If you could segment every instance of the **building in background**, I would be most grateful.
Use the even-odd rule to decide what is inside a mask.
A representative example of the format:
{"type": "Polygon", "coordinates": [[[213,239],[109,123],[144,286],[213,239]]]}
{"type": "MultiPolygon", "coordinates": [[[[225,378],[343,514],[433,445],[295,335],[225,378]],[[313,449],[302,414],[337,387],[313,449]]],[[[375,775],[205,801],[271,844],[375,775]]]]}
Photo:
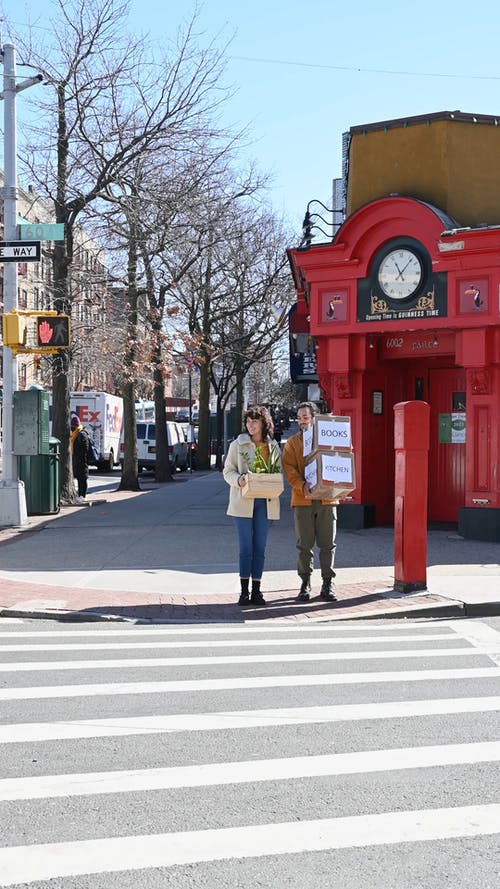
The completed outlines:
{"type": "Polygon", "coordinates": [[[314,340],[317,372],[325,406],[335,414],[351,417],[355,453],[357,488],[338,510],[341,525],[353,528],[394,522],[394,404],[419,399],[430,404],[430,443],[428,488],[429,522],[454,523],[464,537],[500,541],[500,164],[500,120],[491,116],[444,112],[352,128],[345,142],[346,219],[330,242],[317,243],[310,238],[288,253],[297,294],[294,328],[306,343],[308,333],[314,340]]]}

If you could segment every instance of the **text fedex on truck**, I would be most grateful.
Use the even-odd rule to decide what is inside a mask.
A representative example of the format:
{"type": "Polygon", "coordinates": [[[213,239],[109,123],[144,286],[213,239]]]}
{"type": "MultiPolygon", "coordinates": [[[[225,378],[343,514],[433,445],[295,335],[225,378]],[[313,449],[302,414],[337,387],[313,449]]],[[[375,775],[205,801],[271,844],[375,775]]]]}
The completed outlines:
{"type": "Polygon", "coordinates": [[[120,437],[123,419],[123,401],[121,397],[102,392],[71,392],[70,397],[70,410],[72,415],[76,414],[92,440],[98,455],[97,468],[101,470],[112,471],[114,466],[118,462],[120,437]]]}

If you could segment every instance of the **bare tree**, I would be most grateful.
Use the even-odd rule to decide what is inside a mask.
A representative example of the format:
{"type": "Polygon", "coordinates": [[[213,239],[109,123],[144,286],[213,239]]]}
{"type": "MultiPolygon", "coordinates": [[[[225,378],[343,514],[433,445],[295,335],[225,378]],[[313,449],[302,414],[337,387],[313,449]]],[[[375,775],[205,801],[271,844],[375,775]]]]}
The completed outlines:
{"type": "Polygon", "coordinates": [[[134,343],[134,350],[125,350],[123,357],[124,399],[125,448],[121,489],[136,489],[137,483],[136,441],[132,407],[128,408],[127,401],[133,401],[135,381],[140,364],[137,347],[141,327],[146,334],[148,346],[148,362],[151,370],[156,423],[156,450],[155,473],[157,482],[169,482],[172,478],[168,449],[164,394],[165,382],[171,374],[174,355],[167,329],[167,317],[176,311],[176,307],[166,305],[168,295],[198,256],[200,246],[183,252],[181,261],[175,266],[175,281],[164,262],[165,256],[171,256],[180,242],[184,245],[191,240],[191,223],[197,190],[205,175],[213,174],[214,158],[218,160],[220,174],[225,168],[225,155],[230,153],[230,145],[220,146],[215,139],[213,146],[208,139],[202,147],[186,138],[182,153],[169,160],[167,176],[162,155],[137,160],[125,178],[107,191],[105,200],[109,208],[100,217],[100,226],[111,232],[118,249],[126,250],[130,261],[132,250],[134,254],[135,289],[129,294],[124,308],[127,321],[126,343],[134,343]],[[142,316],[140,310],[141,295],[143,307],[142,316]]]}
{"type": "MultiPolygon", "coordinates": [[[[162,156],[138,160],[120,184],[108,190],[107,199],[113,209],[104,216],[104,223],[125,246],[133,226],[136,254],[136,269],[140,269],[141,286],[147,305],[143,320],[150,332],[149,347],[153,378],[157,434],[156,479],[162,482],[171,478],[168,456],[165,418],[164,383],[175,361],[183,360],[183,354],[191,356],[199,369],[208,399],[209,374],[203,341],[189,311],[178,297],[184,276],[197,266],[203,253],[209,254],[214,244],[226,238],[226,227],[212,225],[218,212],[223,219],[225,209],[240,197],[258,190],[262,182],[252,169],[238,180],[231,170],[232,143],[205,139],[203,145],[185,139],[182,154],[177,153],[168,166],[167,173],[161,168],[162,156]],[[177,343],[174,350],[167,327],[175,331],[177,343]],[[174,313],[180,319],[178,324],[168,323],[174,313]]],[[[125,409],[125,458],[121,487],[134,486],[133,430],[129,428],[125,409]]],[[[127,372],[137,368],[137,356],[128,355],[125,360],[136,359],[127,372]]],[[[133,336],[131,327],[127,336],[133,336]]]]}
{"type": "MultiPolygon", "coordinates": [[[[175,296],[187,319],[190,334],[197,337],[200,368],[200,418],[203,416],[203,405],[208,413],[209,386],[217,395],[217,455],[220,464],[223,431],[224,410],[236,392],[237,412],[241,416],[243,405],[243,382],[248,369],[255,363],[271,360],[274,345],[284,334],[288,308],[294,300],[287,270],[285,251],[287,240],[281,225],[268,211],[261,211],[244,203],[223,201],[223,211],[215,217],[212,209],[211,224],[206,233],[207,246],[176,288],[175,296]]],[[[203,468],[209,466],[208,440],[202,438],[202,424],[200,419],[200,431],[196,457],[203,468]]]]}
{"type": "MultiPolygon", "coordinates": [[[[25,153],[25,169],[39,191],[54,201],[56,222],[65,224],[65,240],[56,245],[53,258],[54,278],[54,306],[57,311],[71,313],[71,294],[70,281],[74,247],[74,228],[81,213],[104,196],[111,185],[122,180],[137,158],[161,152],[165,158],[184,142],[186,133],[200,138],[210,132],[208,120],[221,98],[213,89],[220,83],[223,53],[212,44],[206,49],[198,48],[194,32],[195,16],[178,36],[176,44],[155,64],[153,55],[144,38],[132,40],[123,30],[129,5],[118,0],[54,0],[59,16],[53,22],[54,45],[45,47],[19,36],[16,40],[21,62],[43,73],[50,97],[38,111],[37,122],[30,127],[32,140],[25,153]]],[[[71,353],[62,351],[54,363],[53,390],[53,432],[61,441],[61,496],[63,502],[73,502],[75,496],[69,454],[69,376],[71,353]]]]}

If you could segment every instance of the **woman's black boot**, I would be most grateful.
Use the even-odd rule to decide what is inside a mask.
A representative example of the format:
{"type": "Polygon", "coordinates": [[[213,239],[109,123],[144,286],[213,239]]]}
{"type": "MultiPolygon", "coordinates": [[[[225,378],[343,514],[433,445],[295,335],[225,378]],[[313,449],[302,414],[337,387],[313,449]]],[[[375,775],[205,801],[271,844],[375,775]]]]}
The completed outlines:
{"type": "Polygon", "coordinates": [[[241,590],[239,599],[238,604],[242,606],[250,604],[249,585],[249,578],[240,578],[240,582],[241,590]]]}
{"type": "Polygon", "coordinates": [[[267,605],[262,595],[260,588],[261,584],[261,580],[252,580],[251,603],[255,605],[262,606],[267,605]]]}

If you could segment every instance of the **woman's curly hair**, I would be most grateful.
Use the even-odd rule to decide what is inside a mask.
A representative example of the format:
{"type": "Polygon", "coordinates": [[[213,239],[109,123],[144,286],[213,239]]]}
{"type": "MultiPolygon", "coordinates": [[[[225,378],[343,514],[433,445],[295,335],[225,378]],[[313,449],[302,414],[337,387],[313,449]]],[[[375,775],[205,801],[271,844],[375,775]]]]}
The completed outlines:
{"type": "Polygon", "coordinates": [[[262,419],[262,436],[264,440],[267,438],[273,438],[274,434],[274,425],[272,417],[270,413],[266,407],[256,405],[250,407],[244,412],[243,421],[243,431],[247,431],[246,427],[247,419],[262,419]]]}

